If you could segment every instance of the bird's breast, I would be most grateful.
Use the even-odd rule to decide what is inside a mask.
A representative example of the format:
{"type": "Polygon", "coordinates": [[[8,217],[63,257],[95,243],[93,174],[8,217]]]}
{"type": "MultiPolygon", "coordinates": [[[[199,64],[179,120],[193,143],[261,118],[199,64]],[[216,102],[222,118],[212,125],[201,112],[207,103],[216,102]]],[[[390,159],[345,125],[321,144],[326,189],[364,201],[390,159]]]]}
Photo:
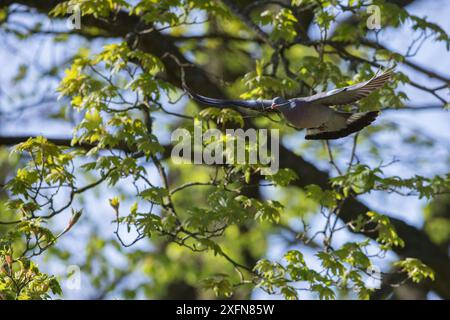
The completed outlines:
{"type": "Polygon", "coordinates": [[[296,107],[282,112],[285,118],[293,125],[298,128],[314,128],[318,127],[327,121],[332,113],[332,110],[326,106],[317,104],[315,105],[307,104],[299,105],[296,107]]]}

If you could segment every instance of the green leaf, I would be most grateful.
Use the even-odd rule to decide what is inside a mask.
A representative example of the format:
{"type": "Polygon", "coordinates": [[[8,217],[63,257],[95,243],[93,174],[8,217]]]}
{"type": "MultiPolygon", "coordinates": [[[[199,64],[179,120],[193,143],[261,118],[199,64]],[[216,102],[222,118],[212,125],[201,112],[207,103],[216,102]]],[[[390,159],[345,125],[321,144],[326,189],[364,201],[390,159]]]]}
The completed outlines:
{"type": "Polygon", "coordinates": [[[157,204],[163,204],[164,198],[168,196],[168,192],[167,189],[158,187],[153,187],[142,191],[139,195],[144,199],[153,202],[157,204]]]}
{"type": "Polygon", "coordinates": [[[414,258],[407,258],[400,261],[395,262],[393,265],[399,267],[402,271],[407,273],[409,278],[412,279],[413,282],[418,283],[422,281],[427,278],[433,280],[435,279],[435,275],[433,270],[418,259],[414,258]]]}
{"type": "Polygon", "coordinates": [[[275,185],[282,186],[287,186],[292,182],[298,179],[298,177],[296,173],[291,169],[287,168],[283,168],[283,169],[278,170],[278,172],[272,175],[267,175],[264,177],[268,180],[272,181],[275,185]]]}

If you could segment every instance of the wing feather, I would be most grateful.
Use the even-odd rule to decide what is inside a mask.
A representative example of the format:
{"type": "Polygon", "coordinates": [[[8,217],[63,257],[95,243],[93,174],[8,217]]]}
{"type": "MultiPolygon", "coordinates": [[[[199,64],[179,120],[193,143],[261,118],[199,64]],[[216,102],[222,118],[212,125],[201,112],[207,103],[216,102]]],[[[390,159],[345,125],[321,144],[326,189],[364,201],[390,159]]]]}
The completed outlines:
{"type": "Polygon", "coordinates": [[[305,138],[307,140],[321,140],[338,139],[359,131],[373,122],[380,113],[377,111],[370,111],[368,112],[350,113],[334,112],[330,118],[321,126],[317,128],[308,128],[305,138]]]}
{"type": "Polygon", "coordinates": [[[337,105],[341,105],[350,104],[355,102],[367,96],[371,93],[380,88],[388,81],[389,81],[393,73],[394,68],[390,68],[384,72],[371,78],[370,80],[360,83],[342,88],[335,89],[330,91],[326,92],[319,93],[312,96],[298,99],[310,103],[318,103],[323,104],[328,106],[337,105]]]}

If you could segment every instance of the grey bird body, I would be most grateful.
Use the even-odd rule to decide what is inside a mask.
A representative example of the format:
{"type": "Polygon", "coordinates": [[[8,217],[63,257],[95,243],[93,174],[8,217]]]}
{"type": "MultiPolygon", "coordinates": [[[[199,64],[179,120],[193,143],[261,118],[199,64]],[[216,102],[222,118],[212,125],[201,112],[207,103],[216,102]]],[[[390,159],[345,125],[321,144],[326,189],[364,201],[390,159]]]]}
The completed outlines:
{"type": "Polygon", "coordinates": [[[300,100],[302,101],[290,101],[290,107],[281,109],[283,116],[294,126],[299,129],[307,129],[305,139],[309,140],[326,139],[338,139],[360,130],[374,121],[380,112],[377,111],[353,113],[349,113],[336,111],[323,104],[313,104],[300,100]]]}
{"type": "Polygon", "coordinates": [[[318,127],[329,120],[332,115],[334,111],[325,105],[308,103],[304,101],[290,101],[294,104],[288,108],[284,108],[280,110],[284,116],[291,124],[300,129],[309,128],[313,128],[318,127]]]}
{"type": "Polygon", "coordinates": [[[308,97],[302,97],[287,100],[281,97],[277,97],[272,100],[224,100],[205,97],[192,92],[186,86],[185,88],[194,99],[202,103],[219,107],[234,106],[264,110],[272,109],[279,110],[286,119],[290,123],[297,128],[302,129],[307,129],[305,139],[317,140],[318,139],[337,139],[359,131],[373,122],[380,112],[376,111],[351,113],[339,112],[329,107],[334,106],[345,105],[354,103],[380,88],[391,78],[393,69],[389,69],[384,72],[375,76],[367,81],[350,86],[316,94],[308,97]]]}

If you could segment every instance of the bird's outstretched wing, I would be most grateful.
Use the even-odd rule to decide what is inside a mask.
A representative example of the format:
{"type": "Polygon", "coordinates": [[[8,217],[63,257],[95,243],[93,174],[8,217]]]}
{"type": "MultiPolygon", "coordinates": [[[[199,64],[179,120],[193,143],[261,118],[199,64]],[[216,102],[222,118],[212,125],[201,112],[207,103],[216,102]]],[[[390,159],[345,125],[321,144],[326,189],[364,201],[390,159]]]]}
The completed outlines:
{"type": "Polygon", "coordinates": [[[342,88],[335,89],[330,91],[324,92],[319,93],[312,96],[301,98],[296,98],[298,100],[310,103],[319,103],[323,105],[331,106],[336,105],[344,105],[353,103],[367,96],[374,91],[380,88],[391,78],[394,68],[390,68],[380,74],[375,76],[369,80],[364,82],[342,88]]]}
{"type": "Polygon", "coordinates": [[[317,128],[308,128],[305,138],[307,140],[321,140],[338,139],[359,131],[373,122],[380,113],[377,111],[370,111],[368,112],[348,113],[338,112],[334,112],[324,124],[317,128]]]}
{"type": "Polygon", "coordinates": [[[211,98],[203,96],[193,92],[192,90],[185,85],[182,86],[190,96],[197,101],[203,104],[208,105],[219,107],[227,107],[231,106],[248,108],[253,109],[257,109],[264,110],[270,108],[272,104],[272,100],[232,100],[211,98]]]}

